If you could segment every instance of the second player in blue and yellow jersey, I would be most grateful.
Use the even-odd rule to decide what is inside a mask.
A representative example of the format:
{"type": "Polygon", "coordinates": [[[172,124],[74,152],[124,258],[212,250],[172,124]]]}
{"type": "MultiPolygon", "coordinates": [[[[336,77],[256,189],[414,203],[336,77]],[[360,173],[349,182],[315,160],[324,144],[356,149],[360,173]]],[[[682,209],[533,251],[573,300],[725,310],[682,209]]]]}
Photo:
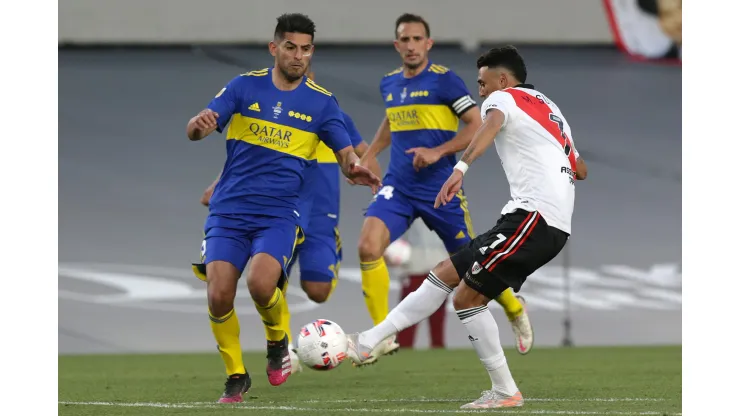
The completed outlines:
{"type": "MultiPolygon", "coordinates": [[[[384,76],[380,83],[380,95],[385,104],[385,116],[375,137],[363,159],[363,163],[369,163],[386,147],[391,146],[390,162],[381,189],[369,205],[360,238],[359,246],[362,274],[362,286],[367,308],[375,325],[382,323],[388,314],[389,275],[382,254],[390,243],[400,237],[418,217],[441,238],[448,252],[453,253],[466,244],[474,237],[467,201],[462,189],[454,200],[438,209],[434,209],[435,198],[456,164],[456,152],[466,149],[481,123],[480,111],[461,78],[448,68],[430,61],[428,55],[432,42],[428,23],[420,16],[405,14],[396,20],[396,38],[393,44],[403,60],[402,67],[384,76]],[[458,132],[460,121],[464,123],[458,132]]],[[[503,305],[510,319],[521,317],[524,312],[523,306],[510,290],[496,300],[503,305]]],[[[399,348],[394,335],[379,345],[383,351],[376,351],[374,356],[390,353],[399,348]]]]}
{"type": "MultiPolygon", "coordinates": [[[[331,150],[326,145],[319,145],[316,155],[316,164],[307,175],[301,195],[301,226],[304,230],[305,239],[296,248],[292,262],[299,261],[301,286],[311,300],[320,303],[326,301],[336,284],[342,255],[342,244],[339,230],[340,208],[340,174],[336,158],[331,150]]],[[[350,139],[356,153],[361,157],[367,147],[350,117],[343,113],[350,139]]]]}

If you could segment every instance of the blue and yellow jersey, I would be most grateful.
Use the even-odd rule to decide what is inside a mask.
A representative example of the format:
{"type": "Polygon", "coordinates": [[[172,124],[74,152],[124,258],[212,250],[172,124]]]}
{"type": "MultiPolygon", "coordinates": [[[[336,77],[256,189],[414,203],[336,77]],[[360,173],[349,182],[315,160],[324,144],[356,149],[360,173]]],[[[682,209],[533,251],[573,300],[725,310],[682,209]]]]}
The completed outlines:
{"type": "MultiPolygon", "coordinates": [[[[316,163],[306,173],[304,184],[301,193],[300,201],[301,226],[308,234],[314,229],[322,230],[332,233],[338,223],[340,207],[340,193],[341,171],[333,151],[322,142],[318,147],[316,153],[316,163]]],[[[343,117],[352,146],[356,147],[362,142],[362,138],[353,121],[346,113],[342,112],[343,117]]]]}
{"type": "Polygon", "coordinates": [[[433,201],[444,183],[451,173],[456,162],[455,155],[446,156],[433,165],[415,171],[412,163],[414,155],[405,153],[408,149],[416,147],[434,148],[450,140],[457,134],[460,116],[476,105],[464,83],[454,72],[445,67],[430,62],[424,70],[412,78],[405,78],[402,69],[398,69],[386,75],[380,82],[380,92],[386,106],[386,115],[389,121],[391,133],[391,157],[384,184],[389,183],[409,196],[420,199],[433,201]]]}
{"type": "Polygon", "coordinates": [[[299,194],[304,181],[305,169],[313,163],[317,149],[322,142],[330,149],[338,151],[351,145],[341,111],[335,98],[332,94],[305,77],[302,83],[293,91],[283,91],[274,86],[271,75],[272,68],[245,73],[230,81],[209,104],[208,108],[218,113],[219,133],[231,122],[226,133],[226,145],[227,155],[221,178],[216,186],[210,202],[210,215],[206,226],[219,226],[219,217],[237,218],[241,215],[253,214],[293,219],[298,223],[299,194]]]}

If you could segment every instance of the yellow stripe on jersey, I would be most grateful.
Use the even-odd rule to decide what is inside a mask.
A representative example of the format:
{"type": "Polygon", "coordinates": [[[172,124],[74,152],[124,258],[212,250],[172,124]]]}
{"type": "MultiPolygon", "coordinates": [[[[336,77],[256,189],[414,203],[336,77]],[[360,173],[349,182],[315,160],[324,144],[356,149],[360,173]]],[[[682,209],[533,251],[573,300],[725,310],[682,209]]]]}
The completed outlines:
{"type": "Polygon", "coordinates": [[[429,69],[429,71],[439,74],[444,74],[450,70],[442,65],[432,64],[429,69]]]}
{"type": "Polygon", "coordinates": [[[306,85],[310,88],[316,91],[326,95],[328,96],[332,96],[332,93],[317,84],[310,79],[306,79],[306,85]]]}
{"type": "Polygon", "coordinates": [[[240,140],[250,144],[263,147],[304,159],[311,159],[320,140],[317,135],[303,130],[250,117],[235,113],[227,132],[227,140],[240,140]]]}
{"type": "Polygon", "coordinates": [[[250,71],[246,73],[240,75],[244,76],[264,76],[268,74],[268,68],[263,68],[265,69],[250,71]]]}
{"type": "Polygon", "coordinates": [[[458,118],[452,110],[448,106],[444,105],[418,104],[386,108],[386,114],[390,124],[391,132],[396,132],[422,130],[434,130],[457,131],[459,124],[458,118]]]}
{"type": "Polygon", "coordinates": [[[385,75],[384,77],[386,77],[394,75],[399,73],[403,71],[403,67],[399,67],[393,71],[386,74],[385,75]]]}
{"type": "Polygon", "coordinates": [[[316,151],[316,158],[319,163],[338,163],[335,155],[334,151],[329,148],[324,142],[319,142],[316,151]]]}

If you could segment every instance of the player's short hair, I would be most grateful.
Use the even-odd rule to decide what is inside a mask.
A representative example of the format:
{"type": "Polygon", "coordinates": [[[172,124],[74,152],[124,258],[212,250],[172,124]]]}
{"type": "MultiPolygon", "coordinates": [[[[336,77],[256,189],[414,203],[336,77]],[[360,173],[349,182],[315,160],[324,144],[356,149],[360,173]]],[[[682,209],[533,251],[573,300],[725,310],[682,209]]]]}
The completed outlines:
{"type": "Polygon", "coordinates": [[[509,45],[499,48],[492,48],[484,54],[479,57],[477,61],[477,68],[487,67],[491,68],[496,67],[502,67],[507,69],[512,72],[515,77],[522,83],[526,82],[527,72],[526,66],[523,59],[515,47],[511,45],[509,45]]]}
{"type": "Polygon", "coordinates": [[[395,28],[394,35],[397,39],[398,35],[398,28],[401,24],[406,23],[419,23],[423,24],[426,33],[426,37],[429,38],[430,36],[430,29],[429,25],[426,20],[422,17],[418,15],[407,13],[405,13],[398,17],[395,23],[395,28]]]}
{"type": "Polygon", "coordinates": [[[316,30],[315,23],[306,15],[298,13],[285,13],[277,18],[277,23],[274,34],[275,39],[283,39],[286,33],[298,33],[311,35],[312,41],[316,30]]]}

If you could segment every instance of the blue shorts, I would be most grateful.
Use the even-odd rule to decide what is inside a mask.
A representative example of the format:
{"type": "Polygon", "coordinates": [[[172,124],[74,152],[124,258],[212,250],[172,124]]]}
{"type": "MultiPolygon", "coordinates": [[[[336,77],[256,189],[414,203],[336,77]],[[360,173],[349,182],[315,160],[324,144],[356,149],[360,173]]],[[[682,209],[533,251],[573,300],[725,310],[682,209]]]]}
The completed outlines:
{"type": "Polygon", "coordinates": [[[207,264],[213,261],[225,261],[231,263],[242,273],[250,258],[259,253],[267,253],[282,264],[283,272],[287,274],[287,267],[291,260],[295,246],[302,237],[301,229],[296,225],[294,220],[254,215],[252,216],[242,216],[238,219],[218,218],[218,226],[211,225],[212,221],[208,220],[203,242],[201,248],[201,258],[203,263],[207,264]]]}
{"type": "Polygon", "coordinates": [[[333,227],[311,227],[306,233],[305,238],[301,243],[296,246],[294,257],[288,268],[289,274],[296,260],[299,262],[300,281],[321,282],[330,283],[338,278],[339,269],[342,258],[342,253],[341,240],[337,226],[333,227]]]}
{"type": "Polygon", "coordinates": [[[462,190],[448,204],[435,209],[433,201],[421,200],[405,194],[394,188],[392,184],[386,184],[373,198],[365,215],[379,218],[390,231],[390,241],[393,242],[404,234],[416,218],[421,218],[429,229],[433,231],[440,237],[449,253],[453,253],[466,244],[475,237],[469,212],[466,198],[462,190]]]}

